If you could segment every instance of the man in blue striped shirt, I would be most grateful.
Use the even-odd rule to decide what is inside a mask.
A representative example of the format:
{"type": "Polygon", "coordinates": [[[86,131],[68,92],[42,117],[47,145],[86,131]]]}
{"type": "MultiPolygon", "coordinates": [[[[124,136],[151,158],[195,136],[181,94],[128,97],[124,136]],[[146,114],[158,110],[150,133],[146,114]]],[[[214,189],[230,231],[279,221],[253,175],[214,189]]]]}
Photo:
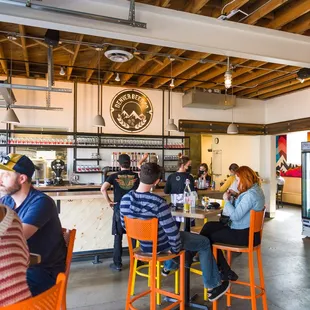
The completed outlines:
{"type": "MultiPolygon", "coordinates": [[[[139,188],[135,191],[131,191],[123,197],[120,204],[121,220],[123,226],[125,229],[124,216],[132,218],[147,219],[158,218],[158,252],[169,251],[173,253],[177,253],[182,249],[190,251],[198,251],[199,253],[204,285],[209,291],[209,300],[212,301],[216,300],[224,294],[229,289],[230,285],[229,281],[222,282],[217,265],[213,256],[210,244],[209,239],[201,235],[193,234],[186,232],[179,232],[171,213],[170,208],[164,199],[150,192],[151,188],[158,183],[161,170],[157,164],[153,163],[146,163],[141,167],[139,188]]],[[[152,244],[148,242],[140,241],[141,249],[145,252],[152,252],[152,244]]],[[[165,264],[167,267],[169,264],[165,264]]]]}

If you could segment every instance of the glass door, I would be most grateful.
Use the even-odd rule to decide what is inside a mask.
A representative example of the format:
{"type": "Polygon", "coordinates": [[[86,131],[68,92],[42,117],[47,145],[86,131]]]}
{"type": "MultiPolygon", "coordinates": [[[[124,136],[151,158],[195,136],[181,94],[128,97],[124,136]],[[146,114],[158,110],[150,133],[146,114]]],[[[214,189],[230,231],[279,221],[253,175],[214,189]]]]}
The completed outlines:
{"type": "Polygon", "coordinates": [[[305,218],[310,219],[310,152],[302,152],[302,218],[305,218]]]}

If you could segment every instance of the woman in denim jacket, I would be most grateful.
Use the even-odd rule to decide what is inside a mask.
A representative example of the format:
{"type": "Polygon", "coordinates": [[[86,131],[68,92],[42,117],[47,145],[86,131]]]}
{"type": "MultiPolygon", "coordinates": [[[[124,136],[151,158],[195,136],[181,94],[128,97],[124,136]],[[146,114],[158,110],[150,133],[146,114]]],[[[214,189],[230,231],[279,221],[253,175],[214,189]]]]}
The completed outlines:
{"type": "MultiPolygon", "coordinates": [[[[236,178],[238,185],[239,194],[235,200],[228,191],[224,194],[223,198],[225,202],[223,213],[225,216],[229,217],[229,221],[225,222],[207,222],[199,233],[209,238],[211,243],[222,243],[243,246],[247,246],[248,242],[250,222],[250,210],[260,211],[263,210],[265,202],[265,198],[262,190],[260,186],[260,180],[252,169],[246,166],[241,166],[236,172],[236,178]]],[[[218,265],[222,275],[222,280],[228,280],[235,281],[239,278],[230,268],[222,252],[223,251],[218,251],[218,265]]],[[[254,240],[254,245],[258,245],[260,242],[260,237],[259,233],[255,233],[254,240]]]]}

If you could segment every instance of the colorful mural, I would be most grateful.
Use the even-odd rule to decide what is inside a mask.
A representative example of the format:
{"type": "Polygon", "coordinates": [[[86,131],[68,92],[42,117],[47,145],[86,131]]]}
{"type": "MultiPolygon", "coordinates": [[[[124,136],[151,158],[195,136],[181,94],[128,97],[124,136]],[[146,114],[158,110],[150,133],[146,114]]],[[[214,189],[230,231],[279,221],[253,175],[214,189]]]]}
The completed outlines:
{"type": "Polygon", "coordinates": [[[276,136],[276,169],[280,171],[281,172],[281,176],[290,177],[297,177],[301,178],[301,166],[296,165],[287,163],[287,135],[278,135],[280,136],[276,136]]]}

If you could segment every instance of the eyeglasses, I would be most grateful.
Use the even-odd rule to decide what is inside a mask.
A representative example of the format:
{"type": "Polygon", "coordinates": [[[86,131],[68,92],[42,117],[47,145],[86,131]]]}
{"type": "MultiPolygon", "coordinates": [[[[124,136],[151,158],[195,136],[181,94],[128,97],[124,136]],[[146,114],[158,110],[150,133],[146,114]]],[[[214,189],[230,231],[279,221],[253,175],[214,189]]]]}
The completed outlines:
{"type": "Polygon", "coordinates": [[[0,159],[0,163],[4,165],[7,165],[11,160],[11,158],[7,155],[5,156],[1,156],[0,159]]]}

